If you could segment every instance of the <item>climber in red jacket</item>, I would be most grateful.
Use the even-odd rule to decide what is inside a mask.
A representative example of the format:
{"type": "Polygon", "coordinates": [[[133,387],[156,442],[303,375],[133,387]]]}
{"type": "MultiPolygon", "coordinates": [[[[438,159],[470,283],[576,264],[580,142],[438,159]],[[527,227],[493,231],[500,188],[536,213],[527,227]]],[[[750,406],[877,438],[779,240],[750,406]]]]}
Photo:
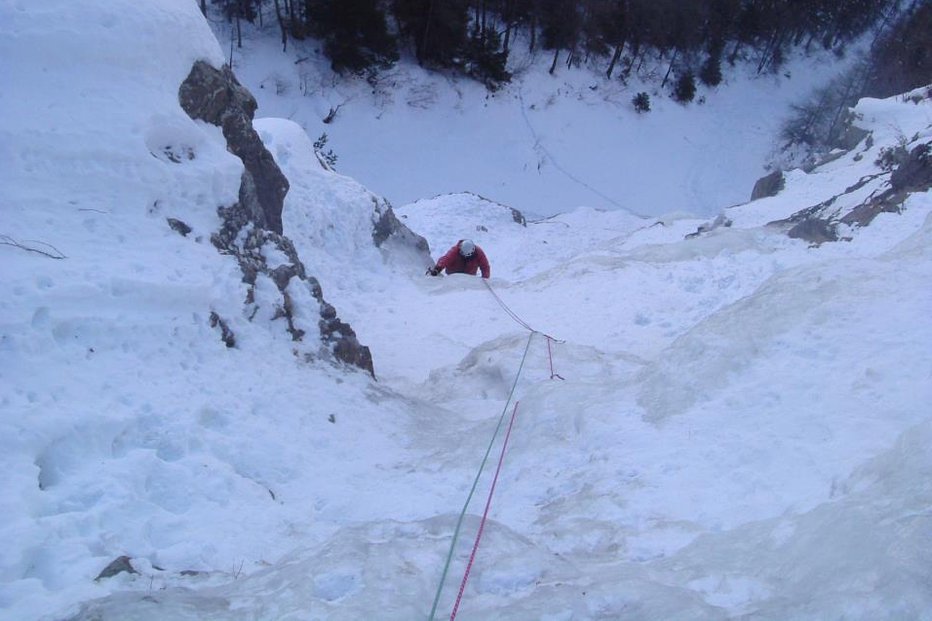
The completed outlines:
{"type": "Polygon", "coordinates": [[[427,269],[427,273],[434,276],[445,270],[447,274],[462,273],[474,275],[481,269],[482,277],[486,279],[490,278],[490,265],[484,251],[471,240],[464,239],[459,241],[442,256],[433,267],[427,269]]]}

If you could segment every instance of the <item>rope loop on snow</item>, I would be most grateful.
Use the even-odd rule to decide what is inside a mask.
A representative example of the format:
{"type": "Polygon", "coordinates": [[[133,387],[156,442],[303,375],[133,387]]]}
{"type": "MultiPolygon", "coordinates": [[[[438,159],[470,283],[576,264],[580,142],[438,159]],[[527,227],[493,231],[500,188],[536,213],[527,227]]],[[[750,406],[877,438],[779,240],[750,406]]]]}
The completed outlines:
{"type": "Polygon", "coordinates": [[[555,342],[564,343],[565,341],[556,338],[541,331],[537,330],[530,325],[509,308],[501,298],[492,288],[487,279],[482,278],[482,281],[486,288],[501,307],[514,321],[532,333],[538,333],[555,342]]]}
{"type": "Polygon", "coordinates": [[[566,342],[556,338],[548,334],[535,329],[509,308],[497,293],[492,288],[486,278],[481,280],[489,292],[505,312],[517,323],[533,334],[540,334],[547,339],[548,355],[550,366],[550,379],[557,379],[564,380],[565,378],[554,372],[551,342],[562,343],[566,342]]]}
{"type": "Polygon", "coordinates": [[[550,379],[557,379],[564,380],[564,378],[558,374],[554,372],[553,364],[553,360],[551,348],[551,342],[553,339],[549,336],[545,335],[547,339],[548,354],[550,369],[550,379]]]}
{"type": "Polygon", "coordinates": [[[482,281],[486,288],[501,307],[514,321],[532,333],[537,331],[515,313],[510,309],[488,283],[487,279],[483,278],[482,281]]]}

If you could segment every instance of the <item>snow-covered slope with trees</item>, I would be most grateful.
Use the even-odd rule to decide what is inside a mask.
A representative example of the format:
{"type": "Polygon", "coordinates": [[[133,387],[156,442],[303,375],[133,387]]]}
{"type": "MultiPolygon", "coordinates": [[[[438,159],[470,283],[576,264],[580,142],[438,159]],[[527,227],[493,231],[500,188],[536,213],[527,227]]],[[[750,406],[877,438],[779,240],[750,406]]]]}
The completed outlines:
{"type": "MultiPolygon", "coordinates": [[[[927,89],[884,100],[863,100],[855,111],[870,137],[811,172],[790,171],[777,195],[704,216],[645,217],[584,207],[535,221],[470,192],[425,198],[398,208],[398,220],[428,240],[434,259],[459,237],[470,236],[489,253],[493,278],[424,277],[428,258],[411,235],[379,236],[388,206],[356,181],[327,169],[298,125],[284,119],[258,119],[253,126],[290,183],[281,217],[286,246],[273,241],[257,248],[271,274],[249,279],[237,257],[220,252],[210,238],[225,225],[219,209],[240,201],[243,166],[227,149],[221,128],[186,116],[178,90],[197,59],[219,68],[223,55],[193,1],[161,0],[143,5],[122,0],[81,7],[63,1],[0,7],[0,74],[13,77],[17,96],[0,98],[0,214],[0,463],[5,474],[0,489],[0,617],[14,619],[410,619],[449,616],[477,533],[509,416],[515,421],[458,619],[932,619],[932,417],[932,227],[928,145],[932,139],[932,103],[927,89]],[[329,304],[371,351],[374,375],[335,361],[314,330],[329,304]],[[301,279],[276,288],[276,269],[296,265],[291,248],[324,294],[322,303],[301,279]],[[796,227],[803,221],[835,238],[818,244],[796,227]],[[230,347],[213,313],[236,335],[230,347]],[[183,221],[191,230],[184,236],[167,218],[183,221]]],[[[245,249],[254,228],[232,241],[245,249]]]]}
{"type": "MultiPolygon", "coordinates": [[[[723,207],[747,201],[754,182],[766,172],[782,127],[791,114],[790,107],[843,69],[848,64],[827,54],[792,59],[781,73],[758,75],[750,65],[737,66],[728,81],[713,89],[700,89],[701,103],[679,104],[657,89],[657,76],[610,82],[595,68],[564,69],[550,76],[545,55],[514,51],[515,79],[492,94],[474,80],[425,71],[413,64],[401,64],[380,74],[374,85],[363,79],[338,79],[329,68],[329,62],[314,45],[292,45],[286,54],[269,34],[251,32],[233,52],[234,70],[259,100],[263,114],[291,119],[301,124],[312,138],[327,137],[325,149],[337,156],[336,169],[355,178],[396,205],[449,192],[470,191],[518,209],[530,216],[549,216],[579,206],[627,210],[647,216],[678,212],[713,215],[723,207]],[[630,100],[640,91],[652,93],[650,113],[638,114],[630,100]]],[[[225,26],[216,27],[224,39],[225,26]]]]}

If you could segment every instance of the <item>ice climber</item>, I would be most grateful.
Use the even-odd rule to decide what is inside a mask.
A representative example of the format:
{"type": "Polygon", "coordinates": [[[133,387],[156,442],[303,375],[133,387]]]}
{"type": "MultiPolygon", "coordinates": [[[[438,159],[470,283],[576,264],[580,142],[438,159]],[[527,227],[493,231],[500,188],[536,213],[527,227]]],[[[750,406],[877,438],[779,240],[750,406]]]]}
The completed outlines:
{"type": "Polygon", "coordinates": [[[470,239],[461,239],[445,253],[432,267],[428,268],[427,273],[435,277],[445,270],[447,274],[463,273],[474,275],[480,270],[483,278],[488,279],[490,275],[490,264],[483,250],[470,239]]]}

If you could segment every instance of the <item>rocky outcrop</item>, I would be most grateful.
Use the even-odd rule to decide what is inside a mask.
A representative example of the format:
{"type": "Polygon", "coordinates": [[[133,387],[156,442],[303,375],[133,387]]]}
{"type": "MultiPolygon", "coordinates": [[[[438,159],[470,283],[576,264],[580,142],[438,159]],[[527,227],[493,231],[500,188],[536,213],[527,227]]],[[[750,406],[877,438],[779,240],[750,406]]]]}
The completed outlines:
{"type": "MultiPolygon", "coordinates": [[[[220,252],[235,257],[243,274],[243,280],[248,286],[245,304],[247,317],[252,318],[257,314],[261,305],[274,305],[273,321],[281,320],[294,342],[305,343],[306,332],[297,324],[293,287],[304,287],[320,305],[318,325],[319,335],[323,348],[338,361],[363,369],[374,375],[372,359],[369,348],[360,344],[353,329],[339,319],[333,306],[324,300],[319,281],[308,274],[292,242],[287,237],[261,227],[252,221],[251,211],[239,203],[229,207],[221,207],[218,212],[223,222],[221,229],[211,237],[211,241],[220,252]],[[257,285],[260,274],[268,277],[278,289],[278,299],[260,299],[257,285]],[[266,248],[272,249],[275,254],[287,257],[287,261],[278,260],[274,267],[267,261],[266,248]]],[[[223,340],[229,346],[235,341],[232,332],[218,319],[217,323],[223,331],[223,340]]],[[[305,358],[312,358],[315,353],[304,351],[305,358]]]]}
{"type": "Polygon", "coordinates": [[[527,227],[527,222],[526,218],[521,211],[509,206],[503,205],[485,197],[477,194],[480,199],[484,201],[501,207],[510,211],[511,216],[513,221],[523,227],[527,227]]]}
{"type": "Polygon", "coordinates": [[[138,574],[140,573],[132,566],[130,557],[124,555],[115,559],[106,566],[98,575],[94,581],[98,581],[112,577],[121,573],[138,574]]]}
{"type": "Polygon", "coordinates": [[[854,119],[848,119],[845,126],[845,129],[836,141],[836,147],[845,151],[849,151],[854,149],[864,140],[870,136],[870,132],[855,125],[850,122],[854,119]]]}
{"type": "Polygon", "coordinates": [[[379,201],[373,197],[374,209],[374,220],[372,238],[376,247],[381,247],[390,239],[397,240],[404,245],[411,247],[416,251],[425,254],[429,261],[429,245],[426,239],[415,233],[397,218],[391,206],[385,201],[379,201]]]}
{"type": "Polygon", "coordinates": [[[817,217],[807,217],[802,219],[792,226],[787,233],[788,236],[795,239],[801,239],[817,245],[830,241],[836,241],[840,238],[837,233],[836,225],[830,221],[821,219],[817,217]]]}
{"type": "Polygon", "coordinates": [[[866,176],[840,194],[812,207],[803,210],[786,219],[770,223],[775,226],[787,226],[789,237],[802,239],[817,245],[829,241],[844,239],[839,233],[839,227],[867,226],[878,214],[886,212],[899,212],[904,201],[911,193],[928,191],[932,186],[932,143],[926,142],[915,146],[910,150],[901,147],[893,150],[886,150],[877,162],[882,171],[874,175],[866,176]],[[842,209],[836,207],[839,198],[862,189],[866,185],[882,177],[888,177],[879,190],[872,192],[868,198],[855,206],[842,209]]]}
{"type": "Polygon", "coordinates": [[[686,235],[684,239],[692,239],[719,228],[727,228],[732,226],[733,222],[723,214],[719,214],[714,219],[699,226],[695,232],[686,235]]]}
{"type": "Polygon", "coordinates": [[[236,79],[228,65],[219,70],[203,61],[197,61],[180,87],[179,98],[182,107],[189,116],[221,127],[229,150],[242,160],[245,168],[240,184],[239,203],[249,209],[255,223],[277,233],[282,234],[282,212],[284,198],[289,188],[289,183],[262,142],[252,123],[257,106],[256,100],[236,79]]]}
{"type": "Polygon", "coordinates": [[[228,348],[233,348],[236,344],[235,334],[234,334],[227,321],[220,317],[218,313],[212,311],[209,317],[209,323],[212,328],[219,328],[221,333],[221,339],[228,348]]]}
{"type": "Polygon", "coordinates": [[[848,225],[866,226],[881,212],[897,212],[908,195],[914,192],[924,192],[932,188],[932,143],[925,143],[917,146],[907,153],[904,148],[903,155],[897,160],[897,164],[890,174],[889,188],[853,209],[847,214],[840,218],[841,223],[848,225]]]}
{"type": "Polygon", "coordinates": [[[167,222],[172,229],[177,232],[184,237],[185,237],[192,232],[192,228],[184,222],[178,219],[169,217],[167,218],[167,222]]]}
{"type": "Polygon", "coordinates": [[[785,179],[782,171],[777,170],[759,179],[755,184],[750,199],[751,201],[774,196],[784,189],[785,185],[785,179]]]}
{"type": "MultiPolygon", "coordinates": [[[[244,166],[237,204],[217,208],[223,225],[210,239],[219,252],[236,258],[248,289],[244,304],[246,317],[252,321],[262,309],[270,308],[272,322],[281,321],[294,342],[304,345],[293,350],[307,358],[329,355],[336,360],[373,373],[371,352],[359,342],[352,328],[340,320],[334,307],[325,301],[318,280],[308,274],[291,240],[283,235],[282,210],[289,183],[251,124],[258,105],[252,95],[240,85],[228,66],[217,69],[202,61],[197,61],[179,89],[180,104],[189,116],[221,127],[229,151],[241,159],[244,166]],[[297,287],[304,288],[319,305],[317,326],[320,344],[306,340],[306,331],[296,317],[301,315],[296,298],[309,299],[297,287]],[[260,293],[259,281],[261,275],[275,284],[277,296],[271,294],[266,286],[260,293]],[[272,266],[266,253],[273,253],[277,258],[272,266]]],[[[220,331],[222,341],[229,347],[236,347],[237,339],[229,320],[211,311],[210,325],[220,331]]],[[[388,236],[395,232],[389,221],[385,226],[388,236]]]]}
{"type": "Polygon", "coordinates": [[[892,172],[890,181],[892,190],[896,192],[912,192],[928,190],[932,184],[932,143],[924,143],[915,147],[904,157],[899,162],[899,166],[892,172]]]}

